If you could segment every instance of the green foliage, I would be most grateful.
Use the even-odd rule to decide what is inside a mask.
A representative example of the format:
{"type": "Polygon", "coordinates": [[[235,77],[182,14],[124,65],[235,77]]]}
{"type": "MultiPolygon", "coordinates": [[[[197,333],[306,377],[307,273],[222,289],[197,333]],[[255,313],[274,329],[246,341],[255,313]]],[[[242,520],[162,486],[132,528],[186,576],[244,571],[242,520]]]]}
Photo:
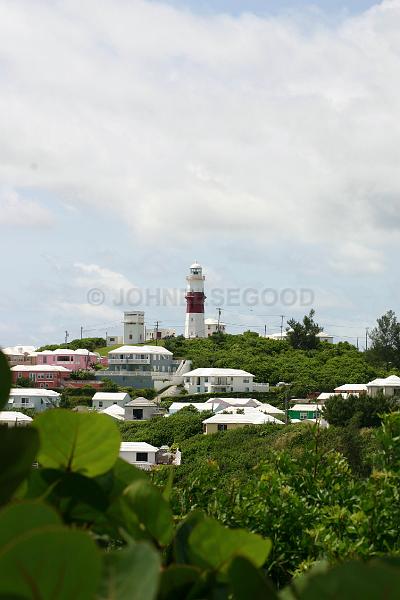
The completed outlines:
{"type": "Polygon", "coordinates": [[[38,352],[46,350],[50,350],[53,351],[60,348],[63,349],[70,349],[74,350],[81,349],[86,349],[92,352],[95,351],[97,347],[105,346],[106,342],[104,338],[95,337],[93,338],[89,338],[75,339],[68,343],[45,345],[37,349],[38,352]]]}
{"type": "Polygon", "coordinates": [[[84,380],[91,380],[94,378],[94,374],[92,371],[86,370],[78,370],[76,371],[71,371],[70,378],[70,379],[79,381],[84,380]]]}
{"type": "Polygon", "coordinates": [[[16,387],[23,388],[31,388],[32,386],[32,382],[30,378],[28,377],[19,376],[16,380],[16,387]]]}
{"type": "Polygon", "coordinates": [[[387,369],[396,368],[400,368],[400,325],[394,312],[391,309],[377,320],[377,326],[370,332],[369,336],[372,343],[367,355],[369,360],[375,364],[382,365],[387,369]]]}
{"type": "Polygon", "coordinates": [[[290,319],[288,322],[287,336],[289,344],[295,349],[306,350],[310,350],[317,349],[320,343],[320,339],[316,335],[322,331],[322,329],[314,320],[315,311],[311,309],[309,315],[304,316],[303,321],[299,322],[294,319],[290,319]]]}
{"type": "Polygon", "coordinates": [[[198,434],[203,432],[203,428],[202,421],[210,416],[212,411],[199,413],[186,409],[168,417],[157,417],[141,422],[133,421],[131,422],[127,421],[118,423],[123,441],[142,441],[158,447],[165,445],[171,446],[198,434]]]}
{"type": "Polygon", "coordinates": [[[63,469],[79,473],[83,473],[91,477],[102,474],[111,468],[119,455],[120,437],[114,421],[105,415],[94,413],[77,414],[63,409],[59,409],[45,412],[38,416],[33,425],[39,433],[40,441],[40,448],[38,459],[43,466],[49,468],[63,469]]]}
{"type": "Polygon", "coordinates": [[[346,399],[342,395],[332,396],[326,401],[323,410],[323,416],[331,425],[340,426],[345,426],[352,422],[359,427],[378,427],[381,423],[381,415],[398,410],[399,408],[399,400],[379,394],[375,397],[371,397],[364,394],[358,396],[349,395],[346,399]]]}
{"type": "MultiPolygon", "coordinates": [[[[190,464],[190,453],[183,453],[193,472],[183,489],[172,483],[171,471],[164,468],[160,473],[168,473],[165,489],[155,486],[146,474],[118,458],[120,438],[112,420],[97,414],[74,414],[59,408],[38,416],[32,429],[0,429],[0,490],[3,507],[0,511],[0,599],[60,600],[181,600],[313,599],[338,598],[348,600],[359,597],[370,599],[397,598],[400,580],[398,523],[400,519],[399,417],[394,414],[386,416],[376,440],[379,445],[380,469],[367,478],[355,477],[343,455],[326,449],[332,434],[307,425],[239,430],[232,439],[239,455],[241,439],[255,437],[254,448],[265,439],[262,462],[246,480],[235,477],[234,464],[223,486],[219,465],[213,460],[190,464]],[[289,586],[279,592],[268,582],[267,572],[280,587],[294,576],[289,586]],[[38,459],[40,468],[30,467],[38,459]],[[10,446],[8,461],[3,456],[10,446]],[[324,564],[315,565],[324,557],[324,564]]],[[[214,443],[214,454],[225,445],[228,453],[231,431],[213,436],[189,436],[185,444],[214,443]]],[[[188,412],[179,418],[186,424],[186,435],[203,415],[188,412]]],[[[181,420],[169,416],[171,434],[181,420]]],[[[7,391],[0,391],[0,403],[7,399],[7,391]]]]}
{"type": "MultiPolygon", "coordinates": [[[[166,348],[173,352],[175,356],[192,360],[193,368],[206,367],[238,368],[253,373],[257,381],[268,382],[272,385],[280,381],[285,381],[292,384],[290,390],[291,396],[302,397],[314,391],[328,392],[340,385],[351,382],[366,383],[376,377],[385,375],[384,371],[369,364],[366,360],[364,353],[360,352],[352,345],[346,342],[336,344],[318,343],[316,349],[293,349],[287,341],[278,341],[261,337],[249,332],[239,335],[224,335],[218,343],[212,336],[206,339],[186,339],[181,336],[163,341],[166,348]]],[[[275,397],[282,398],[283,389],[263,398],[268,402],[275,397]]],[[[198,401],[202,401],[199,395],[198,401]]]]}

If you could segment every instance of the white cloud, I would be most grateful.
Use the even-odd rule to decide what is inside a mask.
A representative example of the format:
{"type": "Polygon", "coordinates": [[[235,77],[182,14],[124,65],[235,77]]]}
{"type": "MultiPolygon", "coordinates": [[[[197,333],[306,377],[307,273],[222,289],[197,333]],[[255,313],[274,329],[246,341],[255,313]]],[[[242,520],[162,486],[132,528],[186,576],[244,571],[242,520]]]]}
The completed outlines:
{"type": "Polygon", "coordinates": [[[118,292],[123,291],[127,292],[137,287],[122,274],[100,266],[96,264],[86,264],[77,262],[73,265],[74,269],[73,283],[74,285],[88,290],[92,288],[98,288],[104,292],[109,291],[113,292],[117,296],[118,292]]]}
{"type": "Polygon", "coordinates": [[[28,199],[21,198],[15,190],[4,188],[0,190],[0,226],[27,227],[25,228],[38,227],[48,227],[54,223],[54,218],[50,211],[36,202],[28,199]]]}
{"type": "MultiPolygon", "coordinates": [[[[248,14],[239,17],[194,15],[159,3],[103,0],[67,0],[62,3],[17,1],[0,5],[0,60],[2,64],[0,107],[0,179],[10,186],[23,185],[55,192],[71,207],[90,203],[96,211],[108,211],[130,225],[140,244],[150,237],[169,243],[226,235],[242,242],[247,238],[277,242],[289,239],[325,244],[328,239],[332,267],[344,271],[363,262],[368,272],[379,272],[385,263],[378,247],[365,254],[369,239],[379,231],[399,240],[400,180],[397,151],[400,146],[400,86],[398,80],[400,57],[400,1],[386,1],[360,16],[349,18],[330,28],[314,22],[312,30],[304,31],[301,18],[263,18],[248,14]]],[[[109,273],[82,270],[80,281],[99,278],[119,287],[131,284],[109,273]]]]}
{"type": "Polygon", "coordinates": [[[385,268],[383,253],[373,249],[354,242],[345,242],[339,249],[337,253],[337,258],[331,260],[331,265],[335,271],[345,274],[377,274],[382,272],[385,268]]]}

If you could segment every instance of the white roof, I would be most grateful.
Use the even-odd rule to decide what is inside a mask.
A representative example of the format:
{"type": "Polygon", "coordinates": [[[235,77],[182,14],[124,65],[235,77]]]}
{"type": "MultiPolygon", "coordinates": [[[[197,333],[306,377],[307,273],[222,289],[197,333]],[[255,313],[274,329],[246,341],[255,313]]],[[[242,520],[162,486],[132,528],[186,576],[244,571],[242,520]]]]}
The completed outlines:
{"type": "Polygon", "coordinates": [[[210,410],[215,410],[221,406],[218,402],[213,402],[211,403],[207,401],[202,403],[188,402],[173,402],[169,408],[169,411],[178,411],[186,407],[191,406],[195,408],[200,412],[210,410]]]}
{"type": "Polygon", "coordinates": [[[123,400],[130,397],[128,393],[124,392],[96,392],[93,397],[92,400],[110,400],[114,401],[123,400]]]}
{"type": "Polygon", "coordinates": [[[0,411],[0,422],[13,422],[18,421],[31,422],[33,419],[23,413],[15,411],[0,411]]]}
{"type": "Polygon", "coordinates": [[[37,371],[40,372],[65,372],[70,373],[70,371],[63,366],[49,365],[17,365],[11,368],[12,371],[25,372],[37,371]]]}
{"type": "Polygon", "coordinates": [[[339,392],[323,392],[325,393],[320,393],[318,397],[317,396],[317,401],[324,401],[328,399],[333,396],[336,396],[341,395],[345,397],[349,394],[345,393],[340,394],[339,392]]]}
{"type": "Polygon", "coordinates": [[[43,396],[52,397],[60,397],[59,393],[53,390],[49,390],[44,388],[39,389],[37,388],[11,388],[9,395],[10,397],[15,396],[32,396],[45,397],[43,396]]]}
{"type": "Polygon", "coordinates": [[[221,322],[214,318],[206,318],[205,320],[205,324],[208,325],[216,325],[225,326],[225,323],[221,322]]]}
{"type": "Polygon", "coordinates": [[[290,408],[289,409],[289,410],[302,411],[306,412],[308,411],[312,411],[314,412],[318,410],[321,410],[321,405],[317,404],[313,404],[309,403],[311,404],[297,404],[290,408]]]}
{"type": "Polygon", "coordinates": [[[359,391],[357,392],[367,391],[367,385],[365,384],[345,384],[335,388],[335,392],[339,392],[342,391],[346,392],[351,391],[359,391]]]}
{"type": "Polygon", "coordinates": [[[283,423],[276,418],[266,414],[261,414],[258,410],[250,413],[248,412],[244,414],[233,414],[219,413],[203,421],[204,424],[214,423],[219,424],[241,423],[242,424],[262,424],[270,422],[275,423],[281,424],[283,423]]]}
{"type": "Polygon", "coordinates": [[[208,403],[213,403],[217,402],[222,403],[226,405],[239,407],[248,406],[250,402],[254,406],[258,406],[262,404],[261,402],[255,399],[251,398],[228,398],[222,397],[224,398],[211,398],[206,401],[208,403]]]}
{"type": "Polygon", "coordinates": [[[192,268],[202,268],[200,264],[196,261],[189,267],[192,268]]]}
{"type": "Polygon", "coordinates": [[[267,403],[260,403],[262,404],[258,406],[256,410],[263,412],[273,413],[280,414],[284,415],[285,413],[286,412],[274,406],[267,403]]]}
{"type": "Polygon", "coordinates": [[[386,378],[378,378],[372,381],[367,384],[367,387],[400,387],[400,377],[399,377],[395,375],[392,375],[386,378]]]}
{"type": "Polygon", "coordinates": [[[144,442],[122,442],[120,446],[120,452],[154,452],[158,451],[158,448],[144,442]]]}
{"type": "Polygon", "coordinates": [[[109,352],[109,354],[161,354],[172,355],[172,352],[161,346],[144,345],[142,346],[133,346],[125,345],[109,352]]]}
{"type": "Polygon", "coordinates": [[[51,350],[44,350],[36,353],[38,354],[36,355],[83,355],[88,356],[86,355],[93,356],[101,356],[97,353],[95,353],[90,351],[86,349],[77,349],[75,350],[71,349],[59,348],[53,351],[51,350]]]}
{"type": "Polygon", "coordinates": [[[30,355],[35,354],[35,347],[33,346],[26,346],[19,345],[12,347],[8,347],[2,348],[2,352],[5,354],[10,355],[19,355],[24,356],[22,355],[26,354],[30,355]]]}
{"type": "Polygon", "coordinates": [[[254,375],[250,373],[243,370],[235,369],[211,368],[198,368],[184,374],[184,377],[190,377],[195,376],[200,377],[205,376],[205,377],[209,376],[226,377],[245,376],[254,377],[254,375]]]}
{"type": "Polygon", "coordinates": [[[123,408],[116,404],[114,404],[100,411],[100,413],[106,414],[118,420],[124,420],[124,408],[123,408]]]}

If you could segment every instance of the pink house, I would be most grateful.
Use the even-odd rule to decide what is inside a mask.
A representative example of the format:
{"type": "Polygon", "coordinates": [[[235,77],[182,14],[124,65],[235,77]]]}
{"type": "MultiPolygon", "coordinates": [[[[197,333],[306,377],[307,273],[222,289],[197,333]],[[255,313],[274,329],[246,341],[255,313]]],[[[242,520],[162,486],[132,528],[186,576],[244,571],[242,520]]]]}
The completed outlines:
{"type": "Polygon", "coordinates": [[[65,382],[70,376],[70,371],[64,367],[62,367],[51,365],[18,365],[11,368],[12,376],[12,380],[14,384],[17,382],[18,378],[25,378],[30,380],[31,387],[38,388],[47,388],[49,389],[60,388],[64,386],[65,382]]]}
{"type": "Polygon", "coordinates": [[[47,350],[36,353],[36,361],[37,365],[47,365],[60,366],[64,367],[70,371],[85,370],[89,369],[94,365],[100,362],[101,358],[99,354],[91,352],[85,349],[79,349],[75,350],[67,349],[57,349],[53,351],[47,350]]]}

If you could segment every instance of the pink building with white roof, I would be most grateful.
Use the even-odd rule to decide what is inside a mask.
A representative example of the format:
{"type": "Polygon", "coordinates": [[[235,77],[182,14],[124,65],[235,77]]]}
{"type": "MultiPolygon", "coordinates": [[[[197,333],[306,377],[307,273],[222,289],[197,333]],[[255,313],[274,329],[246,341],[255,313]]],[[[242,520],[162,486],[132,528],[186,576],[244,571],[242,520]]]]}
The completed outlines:
{"type": "Polygon", "coordinates": [[[70,349],[57,349],[53,351],[47,350],[36,353],[36,361],[37,365],[45,365],[60,366],[64,367],[70,371],[86,370],[91,368],[96,364],[100,362],[101,358],[99,354],[83,349],[72,350],[70,349]]]}
{"type": "Polygon", "coordinates": [[[51,389],[64,387],[66,380],[69,379],[71,371],[62,366],[48,365],[18,365],[11,368],[13,384],[17,383],[19,378],[25,378],[30,380],[30,387],[35,388],[46,388],[51,389]]]}

